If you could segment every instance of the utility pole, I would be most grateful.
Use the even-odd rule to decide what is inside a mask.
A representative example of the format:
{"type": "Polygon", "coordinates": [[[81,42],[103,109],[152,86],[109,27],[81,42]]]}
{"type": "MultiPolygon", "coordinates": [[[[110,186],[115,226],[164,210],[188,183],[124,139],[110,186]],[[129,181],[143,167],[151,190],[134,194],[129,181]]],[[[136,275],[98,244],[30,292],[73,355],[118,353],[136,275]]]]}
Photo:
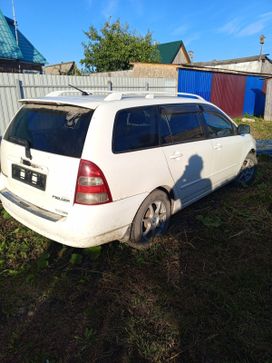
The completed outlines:
{"type": "Polygon", "coordinates": [[[260,45],[261,45],[260,50],[259,61],[261,62],[260,71],[262,74],[263,62],[262,57],[263,47],[265,40],[265,36],[262,34],[259,39],[260,45]]]}
{"type": "Polygon", "coordinates": [[[191,49],[189,52],[188,50],[189,59],[190,57],[190,62],[193,63],[194,55],[194,53],[191,49]]]}
{"type": "Polygon", "coordinates": [[[18,30],[18,25],[17,23],[15,9],[14,0],[12,0],[12,5],[13,19],[14,23],[15,35],[17,46],[19,45],[18,30]]]}

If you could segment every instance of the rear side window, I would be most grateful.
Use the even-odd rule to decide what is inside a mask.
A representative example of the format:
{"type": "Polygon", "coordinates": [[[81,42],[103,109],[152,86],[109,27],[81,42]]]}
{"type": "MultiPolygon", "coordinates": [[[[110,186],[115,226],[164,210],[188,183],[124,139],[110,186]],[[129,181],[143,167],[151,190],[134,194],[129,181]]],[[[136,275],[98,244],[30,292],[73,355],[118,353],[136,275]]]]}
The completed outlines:
{"type": "Polygon", "coordinates": [[[86,135],[93,112],[93,110],[77,107],[64,105],[60,106],[55,105],[27,104],[18,113],[8,128],[3,139],[16,143],[21,144],[25,141],[29,144],[30,148],[51,153],[74,157],[81,157],[83,147],[86,135]]]}
{"type": "Polygon", "coordinates": [[[162,119],[167,119],[169,124],[172,136],[172,142],[175,143],[190,141],[195,141],[204,138],[204,132],[200,122],[200,114],[197,105],[177,105],[173,106],[162,106],[160,111],[162,119]]]}
{"type": "Polygon", "coordinates": [[[231,136],[235,134],[234,131],[234,127],[232,123],[225,118],[220,115],[216,113],[207,112],[203,112],[203,114],[207,128],[208,133],[209,137],[214,138],[218,138],[222,137],[231,136]]]}
{"type": "Polygon", "coordinates": [[[142,107],[140,108],[134,108],[122,110],[117,113],[115,120],[113,135],[113,152],[118,153],[137,150],[153,147],[158,145],[158,128],[156,114],[156,107],[142,107]]]}

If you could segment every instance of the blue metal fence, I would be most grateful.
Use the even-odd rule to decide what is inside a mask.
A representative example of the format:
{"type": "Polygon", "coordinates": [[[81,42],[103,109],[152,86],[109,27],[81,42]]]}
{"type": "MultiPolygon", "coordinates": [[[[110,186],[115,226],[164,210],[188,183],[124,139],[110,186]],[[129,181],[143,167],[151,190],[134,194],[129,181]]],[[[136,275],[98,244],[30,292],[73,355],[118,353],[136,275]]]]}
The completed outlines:
{"type": "Polygon", "coordinates": [[[178,81],[178,92],[194,93],[199,95],[208,101],[212,100],[211,99],[212,79],[213,74],[211,72],[201,71],[179,70],[178,81]]]}
{"type": "Polygon", "coordinates": [[[258,116],[263,116],[264,112],[265,102],[265,95],[263,91],[264,80],[260,79],[260,77],[256,76],[247,76],[244,102],[244,106],[243,113],[246,114],[258,116]]]}
{"type": "MultiPolygon", "coordinates": [[[[208,101],[211,101],[212,89],[214,98],[216,98],[214,94],[214,75],[219,73],[216,70],[212,71],[203,71],[191,69],[190,70],[180,68],[178,76],[178,91],[198,94],[208,101]]],[[[264,81],[261,76],[245,75],[240,75],[236,78],[238,83],[238,78],[245,77],[245,87],[244,94],[237,94],[237,97],[242,97],[243,106],[240,112],[241,116],[245,114],[257,116],[263,116],[264,114],[265,102],[264,81]]],[[[221,85],[218,89],[224,90],[224,83],[221,85]]],[[[233,74],[223,73],[227,76],[233,77],[233,74]]]]}

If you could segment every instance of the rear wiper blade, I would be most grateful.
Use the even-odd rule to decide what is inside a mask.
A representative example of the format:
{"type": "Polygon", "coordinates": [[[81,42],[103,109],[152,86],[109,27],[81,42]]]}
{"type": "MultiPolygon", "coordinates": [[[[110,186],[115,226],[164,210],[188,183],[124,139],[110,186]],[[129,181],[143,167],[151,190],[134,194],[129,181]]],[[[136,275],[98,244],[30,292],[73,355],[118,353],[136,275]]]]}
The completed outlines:
{"type": "Polygon", "coordinates": [[[16,137],[12,136],[11,136],[7,139],[10,141],[23,146],[25,147],[25,156],[31,160],[32,158],[32,156],[30,150],[30,142],[26,139],[16,137]]]}

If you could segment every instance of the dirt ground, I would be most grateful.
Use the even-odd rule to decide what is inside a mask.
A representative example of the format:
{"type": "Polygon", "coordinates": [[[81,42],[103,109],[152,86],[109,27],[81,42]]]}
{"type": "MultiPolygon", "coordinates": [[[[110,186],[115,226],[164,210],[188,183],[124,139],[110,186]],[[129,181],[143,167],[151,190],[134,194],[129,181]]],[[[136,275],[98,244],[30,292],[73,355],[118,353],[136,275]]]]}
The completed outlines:
{"type": "Polygon", "coordinates": [[[262,156],[256,181],[252,187],[243,189],[230,185],[221,189],[174,216],[168,234],[160,238],[155,246],[147,251],[135,251],[125,245],[115,242],[100,248],[81,250],[69,248],[43,238],[21,226],[2,210],[0,221],[0,363],[64,362],[133,363],[149,362],[214,363],[272,363],[272,357],[272,194],[272,158],[262,156]]]}

